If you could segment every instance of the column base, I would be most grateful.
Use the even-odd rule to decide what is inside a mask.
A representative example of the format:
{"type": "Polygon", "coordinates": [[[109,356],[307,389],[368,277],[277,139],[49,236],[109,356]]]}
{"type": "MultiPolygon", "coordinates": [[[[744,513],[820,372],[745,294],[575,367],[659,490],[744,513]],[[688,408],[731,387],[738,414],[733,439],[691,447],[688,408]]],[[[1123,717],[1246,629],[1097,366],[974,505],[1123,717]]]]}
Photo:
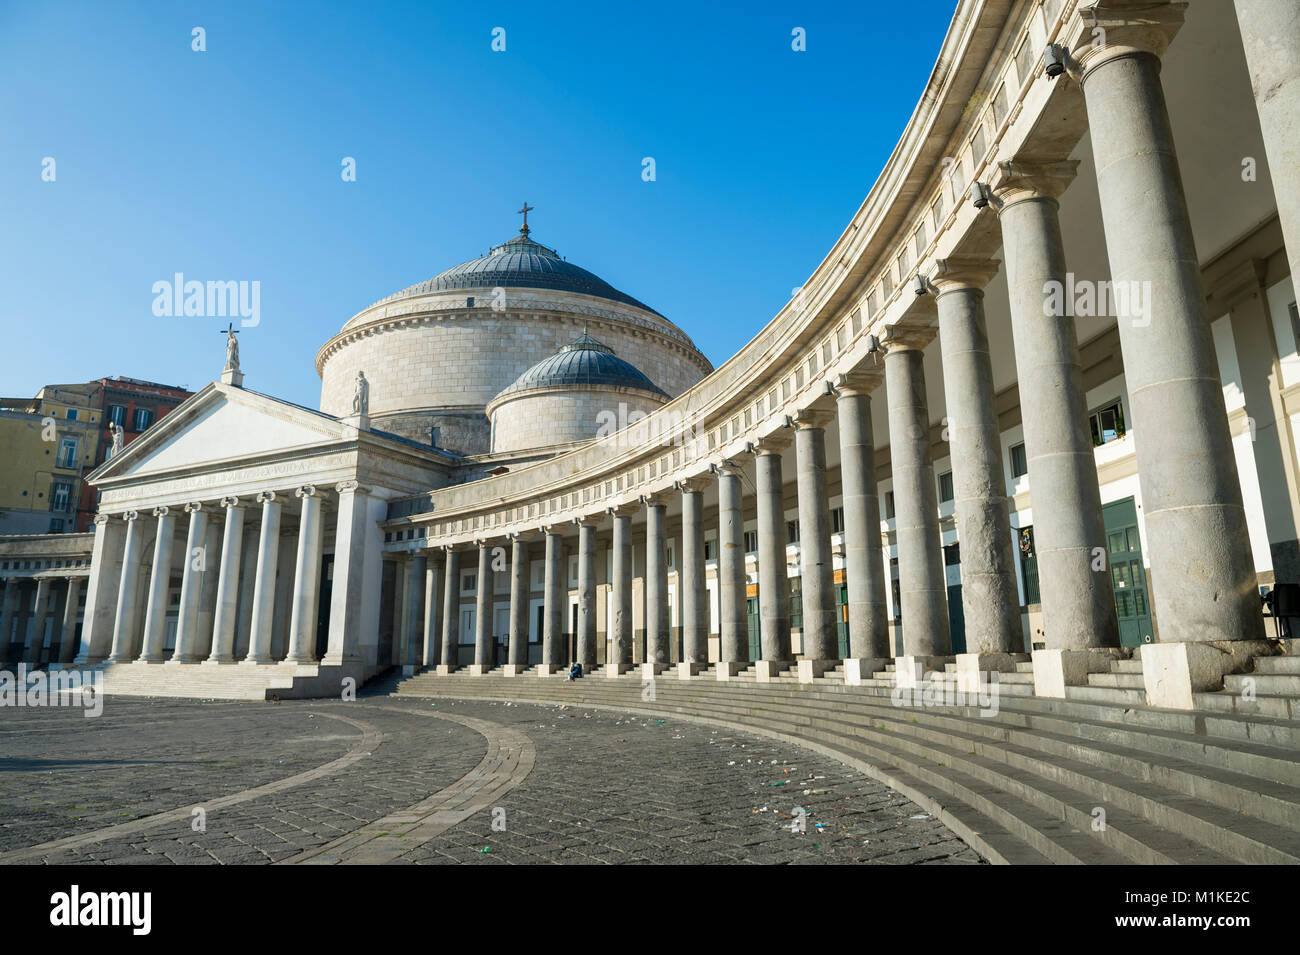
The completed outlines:
{"type": "Polygon", "coordinates": [[[888,665],[893,661],[889,658],[847,658],[843,661],[846,685],[861,685],[871,680],[872,674],[885,670],[888,665]]]}
{"type": "Polygon", "coordinates": [[[1066,698],[1066,686],[1086,686],[1088,674],[1109,672],[1112,661],[1123,658],[1125,652],[1118,648],[1099,647],[1076,650],[1060,649],[1033,650],[1032,655],[1034,690],[1034,696],[1062,699],[1066,698]]]}
{"type": "Polygon", "coordinates": [[[237,663],[233,656],[228,656],[221,658],[209,658],[201,662],[201,666],[208,666],[227,665],[237,663]]]}
{"type": "Polygon", "coordinates": [[[716,679],[719,681],[727,681],[737,676],[745,670],[749,668],[750,664],[746,662],[732,661],[720,661],[716,666],[716,679]]]}
{"type": "Polygon", "coordinates": [[[926,674],[930,672],[943,672],[947,663],[953,660],[952,656],[942,655],[906,655],[895,658],[895,687],[910,689],[921,687],[926,683],[926,674]]]}
{"type": "Polygon", "coordinates": [[[468,674],[471,676],[484,676],[490,671],[491,667],[487,665],[477,664],[472,664],[467,667],[468,674]]]}
{"type": "Polygon", "coordinates": [[[643,662],[640,666],[642,679],[653,679],[661,673],[666,671],[670,667],[666,664],[649,662],[643,662]]]}
{"type": "Polygon", "coordinates": [[[760,660],[754,663],[756,681],[760,683],[772,682],[781,674],[796,666],[795,661],[791,660],[782,661],[760,660]]]}
{"type": "Polygon", "coordinates": [[[407,664],[401,666],[402,675],[406,677],[414,676],[423,668],[417,664],[407,664]]]}
{"type": "Polygon", "coordinates": [[[250,656],[241,661],[241,665],[270,665],[276,662],[268,656],[262,657],[252,657],[250,656]]]}
{"type": "Polygon", "coordinates": [[[690,679],[696,676],[707,668],[707,664],[695,662],[687,662],[683,661],[676,664],[676,669],[679,679],[690,679]]]}
{"type": "Polygon", "coordinates": [[[609,678],[616,678],[628,672],[632,669],[631,664],[623,663],[607,663],[604,667],[605,676],[609,678]]]}
{"type": "Polygon", "coordinates": [[[528,665],[510,664],[505,664],[502,669],[504,677],[516,677],[523,674],[528,668],[528,665]]]}
{"type": "Polygon", "coordinates": [[[981,689],[981,674],[994,672],[1003,673],[1015,672],[1017,663],[1026,662],[1028,658],[1025,654],[999,653],[964,653],[956,655],[957,690],[963,693],[978,693],[981,689]]]}
{"type": "Polygon", "coordinates": [[[838,659],[817,660],[799,659],[797,665],[798,682],[803,683],[812,683],[816,679],[839,666],[842,661],[838,659]]]}
{"type": "Polygon", "coordinates": [[[534,667],[535,672],[538,677],[551,677],[559,675],[568,671],[564,667],[554,664],[542,663],[534,667]]]}
{"type": "Polygon", "coordinates": [[[435,674],[442,676],[450,675],[458,669],[457,665],[439,664],[435,669],[435,674]]]}
{"type": "MultiPolygon", "coordinates": [[[[280,662],[297,666],[318,666],[318,661],[313,657],[292,658],[287,657],[280,662]]],[[[414,668],[411,668],[411,673],[407,673],[407,667],[403,666],[403,671],[405,675],[410,675],[414,672],[414,668]]]]}
{"type": "Polygon", "coordinates": [[[1194,708],[1194,693],[1211,692],[1223,689],[1225,675],[1246,671],[1254,656],[1267,656],[1275,651],[1268,641],[1233,641],[1179,642],[1146,644],[1139,647],[1146,701],[1152,707],[1189,710],[1194,708]]]}
{"type": "Polygon", "coordinates": [[[140,664],[153,665],[163,665],[172,661],[170,661],[161,656],[147,658],[142,656],[133,661],[126,661],[140,664]]]}

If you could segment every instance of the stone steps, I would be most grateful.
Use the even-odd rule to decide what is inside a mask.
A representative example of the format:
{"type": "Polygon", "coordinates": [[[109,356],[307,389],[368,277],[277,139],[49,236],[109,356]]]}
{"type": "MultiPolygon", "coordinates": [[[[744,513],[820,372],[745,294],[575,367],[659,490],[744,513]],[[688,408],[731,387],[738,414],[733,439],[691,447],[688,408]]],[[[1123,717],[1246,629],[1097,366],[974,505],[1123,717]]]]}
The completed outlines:
{"type": "Polygon", "coordinates": [[[1291,674],[1300,675],[1300,655],[1281,655],[1283,656],[1254,657],[1255,674],[1291,674]]]}
{"type": "Polygon", "coordinates": [[[169,698],[266,700],[275,697],[283,699],[335,696],[342,692],[342,679],[349,674],[343,668],[281,663],[258,665],[240,663],[216,665],[194,664],[149,664],[148,663],[106,664],[92,668],[103,673],[105,693],[111,695],[169,698]]]}
{"type": "MultiPolygon", "coordinates": [[[[1224,716],[1223,738],[1207,739],[1202,716],[1175,711],[1155,711],[1149,727],[1133,726],[1130,708],[1111,703],[1012,697],[994,719],[982,719],[972,707],[902,708],[891,706],[885,682],[870,686],[711,683],[701,686],[699,679],[658,681],[654,708],[782,735],[867,764],[877,778],[898,780],[950,816],[952,827],[992,858],[1014,862],[1034,857],[1055,862],[1300,862],[1300,754],[1257,742],[1240,746],[1239,739],[1271,735],[1254,731],[1254,720],[1224,716]],[[1106,809],[1106,830],[1092,832],[1093,808],[1106,809]]],[[[613,680],[591,692],[566,693],[538,680],[532,687],[505,680],[419,677],[400,682],[398,694],[503,698],[641,708],[639,681],[613,680]]]]}
{"type": "Polygon", "coordinates": [[[1300,673],[1270,673],[1257,672],[1248,674],[1229,674],[1224,677],[1224,691],[1230,693],[1241,693],[1251,687],[1256,695],[1287,697],[1300,697],[1300,673]]]}

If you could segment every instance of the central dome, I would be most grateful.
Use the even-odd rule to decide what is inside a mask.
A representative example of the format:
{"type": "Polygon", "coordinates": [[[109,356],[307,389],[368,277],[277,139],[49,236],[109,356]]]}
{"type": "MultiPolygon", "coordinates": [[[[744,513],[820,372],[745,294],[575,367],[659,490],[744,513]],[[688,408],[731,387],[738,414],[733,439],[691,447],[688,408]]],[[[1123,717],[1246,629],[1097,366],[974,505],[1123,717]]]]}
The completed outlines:
{"type": "Polygon", "coordinates": [[[615,355],[613,349],[591,338],[584,332],[581,338],[563,346],[557,354],[545,359],[528,369],[514,382],[500,393],[499,398],[528,390],[579,385],[637,389],[660,395],[665,401],[670,397],[654,384],[636,367],[615,355]]]}
{"type": "Polygon", "coordinates": [[[533,288],[584,294],[636,307],[659,315],[654,309],[616,289],[592,273],[561,258],[554,250],[532,240],[525,231],[491,250],[488,255],[456,265],[423,282],[399,291],[376,304],[442,291],[462,289],[486,290],[498,287],[533,288]]]}

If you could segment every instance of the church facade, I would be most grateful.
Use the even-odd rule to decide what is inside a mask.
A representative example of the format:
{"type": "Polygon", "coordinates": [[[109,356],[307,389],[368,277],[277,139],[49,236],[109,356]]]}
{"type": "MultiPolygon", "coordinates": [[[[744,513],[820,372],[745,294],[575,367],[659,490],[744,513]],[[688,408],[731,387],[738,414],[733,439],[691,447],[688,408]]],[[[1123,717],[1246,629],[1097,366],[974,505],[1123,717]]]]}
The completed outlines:
{"type": "Polygon", "coordinates": [[[1300,579],[1300,324],[1291,269],[1300,256],[1300,27],[1289,5],[1052,0],[960,1],[927,87],[885,170],[799,294],[716,371],[669,319],[521,233],[506,244],[362,310],[319,350],[320,411],[245,389],[235,366],[90,476],[101,490],[78,642],[49,663],[106,666],[109,691],[238,696],[331,694],[389,668],[546,678],[576,660],[609,673],[684,677],[867,681],[890,665],[901,682],[949,662],[970,686],[986,673],[1030,674],[1035,694],[1052,698],[1123,675],[1154,705],[1190,708],[1262,657],[1289,651],[1281,617],[1266,620],[1261,592],[1283,594],[1300,579]]]}

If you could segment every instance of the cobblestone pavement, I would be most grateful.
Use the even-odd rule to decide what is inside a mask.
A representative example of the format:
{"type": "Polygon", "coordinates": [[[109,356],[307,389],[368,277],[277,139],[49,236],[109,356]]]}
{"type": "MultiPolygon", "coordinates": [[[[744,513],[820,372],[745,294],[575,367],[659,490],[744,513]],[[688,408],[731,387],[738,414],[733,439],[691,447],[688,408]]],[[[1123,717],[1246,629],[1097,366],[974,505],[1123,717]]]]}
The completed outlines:
{"type": "Polygon", "coordinates": [[[575,706],[368,697],[356,702],[231,703],[110,699],[101,718],[85,719],[77,709],[0,709],[0,862],[99,863],[260,863],[304,860],[359,861],[333,849],[367,826],[387,841],[386,857],[404,862],[545,863],[687,862],[692,863],[979,863],[979,856],[939,822],[899,794],[828,757],[759,736],[668,717],[661,719],[575,706]],[[492,757],[508,740],[521,741],[536,754],[510,758],[508,780],[492,757]],[[193,808],[206,807],[206,831],[195,831],[193,808]]]}

